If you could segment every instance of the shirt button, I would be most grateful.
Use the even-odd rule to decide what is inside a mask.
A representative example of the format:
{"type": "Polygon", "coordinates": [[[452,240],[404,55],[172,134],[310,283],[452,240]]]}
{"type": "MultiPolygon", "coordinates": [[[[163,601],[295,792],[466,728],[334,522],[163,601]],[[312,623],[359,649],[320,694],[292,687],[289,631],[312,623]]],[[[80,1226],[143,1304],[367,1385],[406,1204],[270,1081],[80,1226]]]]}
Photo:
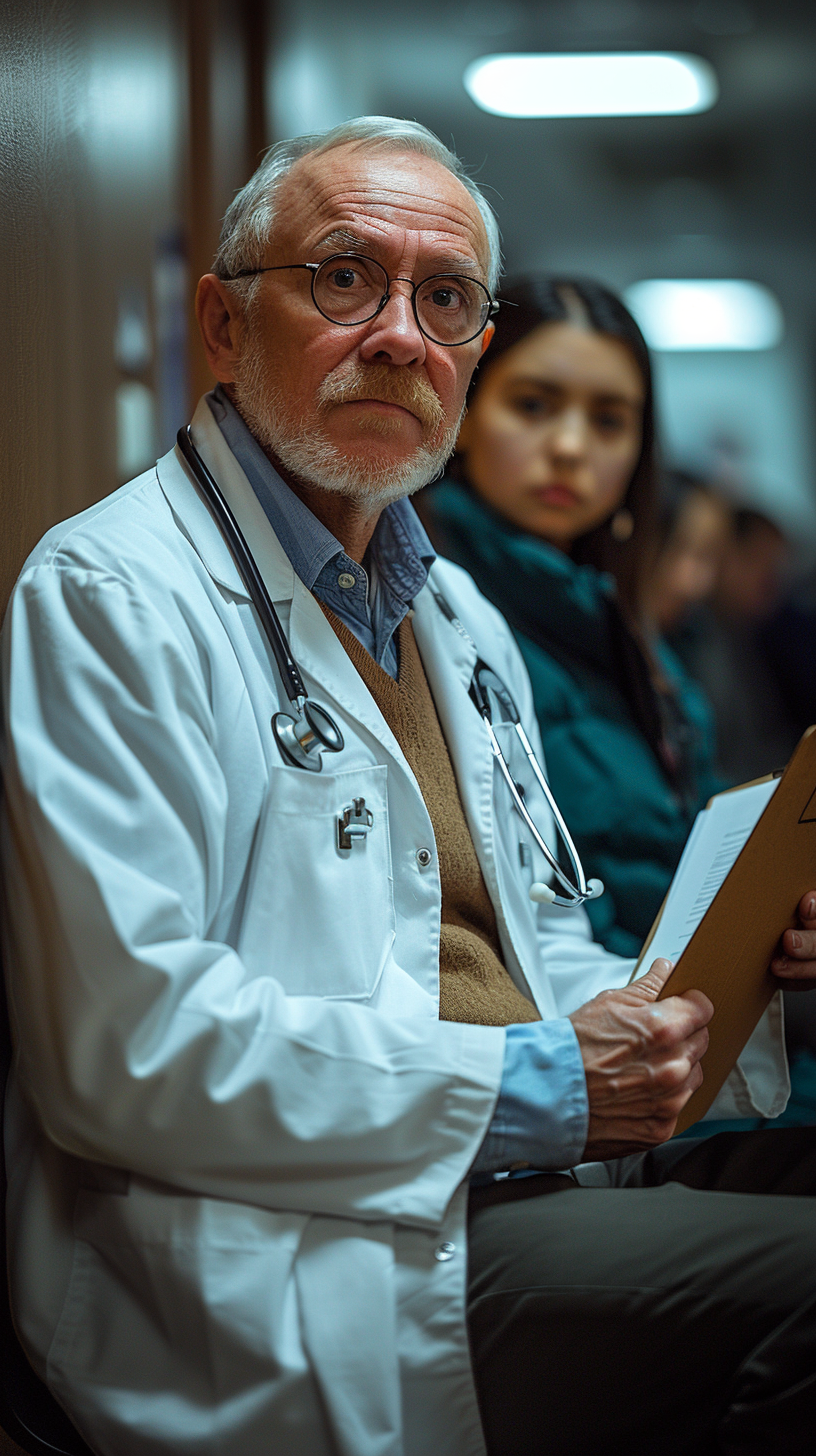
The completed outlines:
{"type": "Polygon", "coordinates": [[[350,589],[356,586],[357,582],[357,578],[352,573],[346,572],[341,572],[338,576],[338,585],[344,589],[350,589]]]}
{"type": "Polygon", "coordinates": [[[421,868],[427,868],[431,862],[432,858],[432,855],[430,850],[426,848],[419,848],[416,853],[416,858],[417,862],[421,868]]]}
{"type": "Polygon", "coordinates": [[[447,1262],[452,1259],[456,1251],[456,1247],[454,1243],[446,1241],[440,1244],[434,1251],[434,1258],[439,1262],[447,1262]]]}

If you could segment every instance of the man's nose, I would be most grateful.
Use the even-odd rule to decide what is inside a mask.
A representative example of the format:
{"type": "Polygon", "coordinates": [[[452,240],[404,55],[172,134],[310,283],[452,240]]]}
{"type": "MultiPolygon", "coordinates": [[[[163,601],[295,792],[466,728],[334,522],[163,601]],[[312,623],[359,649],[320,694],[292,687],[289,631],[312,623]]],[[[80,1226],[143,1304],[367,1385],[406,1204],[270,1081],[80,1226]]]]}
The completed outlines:
{"type": "Polygon", "coordinates": [[[403,366],[424,362],[426,355],[426,341],[417,323],[411,300],[410,284],[402,280],[392,280],[387,301],[382,310],[370,323],[360,347],[360,357],[366,362],[377,362],[403,366]]]}

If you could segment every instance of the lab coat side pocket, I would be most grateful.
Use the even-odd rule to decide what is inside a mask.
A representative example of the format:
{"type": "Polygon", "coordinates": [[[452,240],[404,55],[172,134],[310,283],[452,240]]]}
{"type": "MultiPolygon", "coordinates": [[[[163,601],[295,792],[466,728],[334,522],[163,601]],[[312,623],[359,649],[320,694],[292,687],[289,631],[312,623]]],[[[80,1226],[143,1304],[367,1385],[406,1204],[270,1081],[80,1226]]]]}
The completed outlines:
{"type": "Polygon", "coordinates": [[[396,936],[387,792],[387,768],[383,764],[332,774],[312,774],[296,768],[274,769],[254,848],[238,952],[252,975],[272,975],[289,994],[366,1001],[375,991],[396,936]]]}

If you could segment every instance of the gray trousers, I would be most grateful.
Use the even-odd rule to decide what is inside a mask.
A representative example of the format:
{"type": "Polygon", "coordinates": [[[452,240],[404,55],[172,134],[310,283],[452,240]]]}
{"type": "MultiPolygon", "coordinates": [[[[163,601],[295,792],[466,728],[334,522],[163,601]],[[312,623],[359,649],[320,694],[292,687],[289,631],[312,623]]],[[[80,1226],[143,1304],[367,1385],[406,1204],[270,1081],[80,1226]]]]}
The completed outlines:
{"type": "Polygon", "coordinates": [[[709,1456],[783,1456],[816,1454],[816,1127],[722,1134],[703,1140],[678,1140],[652,1152],[606,1164],[587,1165],[573,1175],[543,1174],[472,1190],[469,1211],[469,1332],[478,1393],[490,1456],[709,1456]]]}

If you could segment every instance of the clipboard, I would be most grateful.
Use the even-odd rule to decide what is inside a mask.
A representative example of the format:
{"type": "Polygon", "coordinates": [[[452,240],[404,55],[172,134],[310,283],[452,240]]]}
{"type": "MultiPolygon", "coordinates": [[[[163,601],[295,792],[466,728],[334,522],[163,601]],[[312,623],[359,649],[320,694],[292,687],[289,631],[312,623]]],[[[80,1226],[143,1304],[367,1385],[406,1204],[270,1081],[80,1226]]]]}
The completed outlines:
{"type": "MultiPolygon", "coordinates": [[[[718,1093],[778,987],[767,970],[782,932],[797,925],[797,905],[807,890],[816,889],[816,731],[811,726],[800,741],[769,802],[658,996],[658,1000],[693,989],[702,990],[714,1004],[709,1046],[701,1064],[705,1078],[678,1118],[677,1133],[702,1118],[718,1093]]],[[[641,953],[641,962],[659,922],[660,912],[641,953]]]]}

